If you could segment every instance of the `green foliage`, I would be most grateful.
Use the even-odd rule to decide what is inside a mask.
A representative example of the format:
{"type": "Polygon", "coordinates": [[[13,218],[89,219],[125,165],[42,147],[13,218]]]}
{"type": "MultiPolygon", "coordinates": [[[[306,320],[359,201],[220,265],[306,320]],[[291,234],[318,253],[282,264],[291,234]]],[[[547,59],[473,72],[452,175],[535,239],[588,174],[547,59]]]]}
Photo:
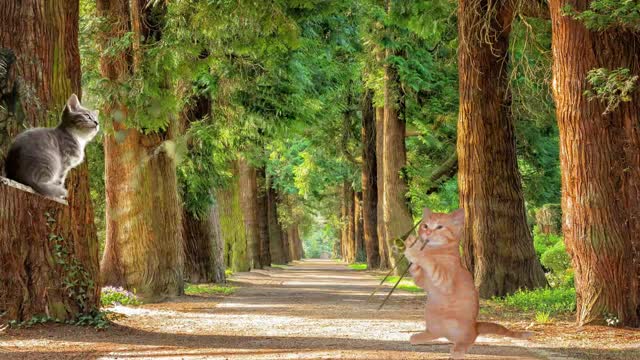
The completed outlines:
{"type": "Polygon", "coordinates": [[[551,316],[550,312],[544,311],[539,311],[541,312],[536,312],[535,317],[535,319],[536,323],[541,324],[548,324],[552,322],[551,316]]]}
{"type": "MultiPolygon", "coordinates": [[[[396,289],[414,293],[420,293],[424,292],[424,290],[415,284],[413,280],[409,278],[403,278],[399,284],[396,289]]],[[[394,284],[399,280],[399,276],[389,276],[385,282],[385,283],[394,284]]]]}
{"type": "Polygon", "coordinates": [[[117,288],[109,286],[107,287],[103,287],[101,293],[101,304],[104,306],[116,305],[116,304],[137,306],[142,304],[142,301],[136,296],[135,292],[131,292],[121,287],[117,288]]]}
{"type": "Polygon", "coordinates": [[[190,127],[180,142],[189,142],[187,156],[177,165],[177,173],[182,197],[186,210],[198,218],[205,216],[208,210],[215,200],[214,191],[228,185],[233,175],[228,163],[235,158],[233,153],[228,150],[233,140],[220,127],[213,124],[208,124],[206,120],[190,122],[190,127]]]}
{"type": "MultiPolygon", "coordinates": [[[[325,222],[323,228],[317,225],[313,227],[313,230],[307,232],[303,245],[304,251],[307,257],[312,258],[320,258],[324,255],[330,256],[332,253],[335,234],[333,227],[325,222]]],[[[323,219],[316,219],[321,223],[323,219]]]]}
{"type": "Polygon", "coordinates": [[[235,292],[236,288],[231,286],[211,284],[188,284],[185,288],[185,294],[188,295],[230,295],[235,292]]]}
{"type": "Polygon", "coordinates": [[[495,302],[515,308],[522,311],[527,311],[544,312],[550,314],[566,313],[575,311],[576,293],[574,288],[566,288],[561,287],[557,288],[543,288],[532,290],[520,290],[513,294],[502,298],[492,298],[495,302]]]}
{"type": "Polygon", "coordinates": [[[589,8],[583,11],[578,11],[568,4],[563,9],[564,14],[578,20],[583,21],[586,26],[591,29],[601,31],[616,27],[625,28],[636,31],[640,30],[640,3],[635,0],[594,0],[589,2],[589,8]]]}
{"type": "Polygon", "coordinates": [[[542,234],[537,226],[535,225],[533,234],[534,236],[534,246],[536,253],[539,258],[548,250],[555,246],[557,244],[563,242],[562,236],[558,235],[550,234],[542,234]]]}
{"type": "Polygon", "coordinates": [[[571,260],[569,255],[566,250],[563,238],[562,236],[550,234],[546,235],[540,233],[538,226],[534,226],[534,247],[537,255],[543,267],[548,271],[547,275],[547,279],[552,287],[574,288],[574,272],[571,266],[571,260]]]}
{"type": "Polygon", "coordinates": [[[349,264],[348,267],[353,270],[362,271],[367,270],[368,268],[366,263],[356,263],[352,264],[349,264]]]}
{"type": "Polygon", "coordinates": [[[563,241],[559,241],[551,247],[546,250],[542,255],[540,259],[542,264],[545,268],[549,269],[554,273],[563,273],[571,267],[571,261],[569,256],[566,251],[565,246],[563,241]]]}
{"type": "Polygon", "coordinates": [[[95,288],[95,284],[91,276],[76,257],[70,252],[64,238],[54,232],[56,220],[50,212],[45,212],[45,217],[49,228],[51,232],[48,237],[49,241],[52,245],[54,262],[61,268],[64,276],[62,282],[64,289],[68,297],[73,299],[80,309],[80,313],[75,316],[78,317],[93,313],[98,311],[87,303],[88,296],[95,288]]]}
{"type": "Polygon", "coordinates": [[[606,108],[603,114],[607,114],[615,110],[621,102],[628,102],[632,100],[631,94],[635,91],[639,76],[631,74],[629,69],[625,68],[619,68],[612,70],[604,68],[597,68],[589,71],[586,78],[592,89],[584,91],[584,95],[590,100],[596,99],[606,104],[606,108]]]}
{"type": "Polygon", "coordinates": [[[220,211],[220,224],[222,235],[225,241],[225,247],[224,251],[225,264],[235,272],[249,271],[249,263],[247,257],[247,245],[244,218],[240,204],[240,190],[238,181],[233,181],[227,188],[218,192],[219,197],[225,196],[224,200],[221,204],[220,211]]]}
{"type": "Polygon", "coordinates": [[[104,152],[102,140],[102,136],[98,135],[94,140],[87,145],[86,150],[86,160],[88,164],[90,196],[93,205],[94,215],[94,222],[96,226],[97,234],[100,246],[100,255],[104,250],[104,246],[106,235],[106,206],[105,175],[104,171],[105,167],[104,156],[104,152]]]}
{"type": "Polygon", "coordinates": [[[521,175],[526,204],[531,209],[539,207],[547,203],[558,203],[560,198],[560,173],[558,133],[555,116],[555,109],[551,92],[551,27],[548,21],[527,18],[514,23],[510,40],[511,69],[510,84],[512,95],[512,113],[516,127],[516,138],[518,165],[521,175]]]}
{"type": "Polygon", "coordinates": [[[69,325],[84,326],[90,326],[100,330],[107,329],[111,323],[109,316],[113,313],[104,311],[94,310],[85,314],[78,314],[76,318],[72,320],[65,321],[45,315],[34,315],[31,319],[20,322],[13,320],[9,322],[9,326],[16,328],[29,328],[37,325],[41,325],[49,323],[64,323],[69,325]]]}

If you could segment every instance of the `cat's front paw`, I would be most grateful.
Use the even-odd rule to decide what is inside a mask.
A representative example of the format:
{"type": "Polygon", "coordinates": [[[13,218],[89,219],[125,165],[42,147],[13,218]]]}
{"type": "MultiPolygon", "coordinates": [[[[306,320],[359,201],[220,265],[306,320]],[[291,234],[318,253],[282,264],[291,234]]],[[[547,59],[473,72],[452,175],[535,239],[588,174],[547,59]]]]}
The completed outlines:
{"type": "Polygon", "coordinates": [[[416,258],[418,257],[420,252],[418,247],[416,246],[410,246],[406,248],[404,254],[407,259],[411,262],[415,262],[416,258]]]}
{"type": "Polygon", "coordinates": [[[55,196],[63,200],[67,200],[68,196],[68,192],[67,190],[63,188],[59,188],[55,196]]]}

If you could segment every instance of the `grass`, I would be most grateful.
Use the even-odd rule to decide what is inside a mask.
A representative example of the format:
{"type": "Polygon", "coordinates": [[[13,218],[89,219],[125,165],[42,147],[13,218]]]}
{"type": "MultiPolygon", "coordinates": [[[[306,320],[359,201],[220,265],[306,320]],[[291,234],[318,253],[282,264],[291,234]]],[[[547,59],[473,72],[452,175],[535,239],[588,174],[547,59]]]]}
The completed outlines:
{"type": "Polygon", "coordinates": [[[185,288],[185,294],[188,295],[230,295],[234,293],[236,289],[235,287],[225,285],[213,284],[188,284],[185,288]]]}
{"type": "MultiPolygon", "coordinates": [[[[398,290],[401,290],[414,293],[418,293],[423,292],[423,289],[417,286],[412,279],[404,278],[403,279],[397,287],[398,290]]],[[[389,276],[385,282],[386,283],[394,284],[398,281],[399,277],[400,276],[389,276]]]]}
{"type": "Polygon", "coordinates": [[[492,300],[499,304],[505,305],[511,307],[524,311],[530,311],[538,313],[546,313],[550,314],[569,313],[575,311],[576,292],[574,288],[566,287],[558,287],[556,288],[544,288],[532,290],[520,290],[513,294],[502,298],[493,298],[492,300]]]}
{"type": "Polygon", "coordinates": [[[287,269],[291,267],[285,264],[271,264],[270,267],[274,268],[287,269]]]}
{"type": "Polygon", "coordinates": [[[537,312],[535,316],[535,321],[539,324],[548,324],[552,322],[551,315],[549,312],[537,312]]]}
{"type": "Polygon", "coordinates": [[[142,303],[135,293],[126,290],[121,287],[117,288],[109,286],[102,288],[101,293],[101,298],[100,298],[102,306],[107,306],[119,304],[124,305],[141,305],[142,303]]]}
{"type": "Polygon", "coordinates": [[[366,263],[355,263],[347,265],[349,268],[354,270],[361,271],[367,270],[367,268],[368,268],[366,263]]]}
{"type": "Polygon", "coordinates": [[[228,277],[232,275],[233,273],[234,272],[230,269],[228,267],[225,271],[225,277],[228,277]]]}

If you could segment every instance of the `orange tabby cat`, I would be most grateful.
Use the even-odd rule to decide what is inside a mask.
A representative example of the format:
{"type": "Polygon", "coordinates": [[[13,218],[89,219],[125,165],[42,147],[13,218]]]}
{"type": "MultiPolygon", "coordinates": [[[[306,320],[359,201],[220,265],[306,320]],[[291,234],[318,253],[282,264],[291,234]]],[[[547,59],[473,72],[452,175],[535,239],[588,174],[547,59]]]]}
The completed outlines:
{"type": "Polygon", "coordinates": [[[409,270],[417,284],[425,289],[428,295],[425,310],[425,316],[427,328],[425,332],[412,335],[410,341],[412,345],[426,344],[435,339],[443,337],[454,343],[450,354],[453,359],[462,359],[480,334],[494,334],[517,338],[528,338],[532,334],[527,332],[515,332],[497,324],[477,321],[479,306],[478,293],[475,287],[471,273],[462,266],[459,249],[459,240],[462,234],[464,219],[464,209],[459,209],[449,214],[435,213],[426,208],[418,232],[418,238],[412,236],[407,239],[405,255],[413,264],[409,270]]]}

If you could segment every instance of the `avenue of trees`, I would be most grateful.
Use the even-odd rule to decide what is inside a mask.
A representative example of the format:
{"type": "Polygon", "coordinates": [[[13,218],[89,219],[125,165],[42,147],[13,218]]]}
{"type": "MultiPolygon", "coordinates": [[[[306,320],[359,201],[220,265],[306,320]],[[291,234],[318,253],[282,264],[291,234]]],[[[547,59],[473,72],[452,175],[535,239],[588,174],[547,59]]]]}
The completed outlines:
{"type": "MultiPolygon", "coordinates": [[[[425,207],[444,212],[463,207],[466,220],[461,250],[465,266],[471,271],[483,299],[548,286],[552,267],[543,259],[536,236],[549,233],[564,237],[559,250],[572,263],[562,268],[575,283],[577,324],[601,322],[605,313],[616,317],[622,325],[640,327],[640,93],[636,87],[640,72],[640,8],[636,3],[607,0],[428,0],[267,1],[25,0],[0,6],[0,165],[12,138],[26,127],[53,126],[69,94],[77,93],[85,105],[99,110],[103,132],[87,148],[87,161],[68,176],[69,205],[55,215],[56,225],[33,230],[44,239],[29,259],[44,262],[49,248],[62,252],[75,265],[19,268],[21,252],[9,249],[16,236],[0,240],[0,262],[1,282],[21,289],[13,274],[19,273],[29,283],[37,271],[53,271],[74,284],[65,290],[85,294],[56,315],[68,318],[97,310],[99,286],[112,285],[136,290],[147,302],[182,294],[186,283],[225,282],[225,270],[247,271],[309,257],[332,256],[350,262],[366,262],[370,269],[404,268],[391,242],[411,229],[425,207]]],[[[23,321],[39,309],[22,310],[16,297],[0,286],[0,311],[23,321]]],[[[46,225],[48,210],[61,205],[30,198],[20,210],[46,225]]],[[[24,290],[42,308],[56,306],[56,297],[24,290]]],[[[10,223],[13,215],[0,208],[0,227],[10,223]]]]}

